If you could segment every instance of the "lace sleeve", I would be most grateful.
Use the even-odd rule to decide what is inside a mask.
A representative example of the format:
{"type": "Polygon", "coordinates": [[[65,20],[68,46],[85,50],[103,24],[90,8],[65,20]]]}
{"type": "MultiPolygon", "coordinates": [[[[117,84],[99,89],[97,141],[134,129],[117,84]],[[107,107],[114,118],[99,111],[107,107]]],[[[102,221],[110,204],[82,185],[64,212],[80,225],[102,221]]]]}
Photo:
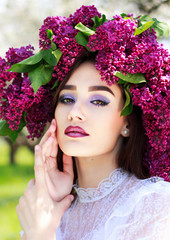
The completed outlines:
{"type": "Polygon", "coordinates": [[[170,240],[170,184],[162,181],[155,184],[149,184],[149,186],[145,185],[145,181],[140,190],[136,190],[126,202],[122,203],[124,207],[119,207],[113,213],[107,221],[105,225],[105,239],[110,240],[116,239],[119,240],[123,239],[130,240],[151,240],[155,239],[160,240],[170,240]]]}

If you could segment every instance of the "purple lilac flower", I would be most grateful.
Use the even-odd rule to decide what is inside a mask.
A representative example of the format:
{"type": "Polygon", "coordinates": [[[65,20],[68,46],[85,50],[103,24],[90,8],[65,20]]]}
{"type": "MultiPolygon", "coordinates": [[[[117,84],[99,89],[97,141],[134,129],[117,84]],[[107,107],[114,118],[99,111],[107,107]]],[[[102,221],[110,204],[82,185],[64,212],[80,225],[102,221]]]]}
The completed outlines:
{"type": "Polygon", "coordinates": [[[34,98],[34,101],[32,105],[25,111],[27,115],[26,116],[26,126],[28,130],[29,134],[27,137],[32,139],[33,141],[35,137],[38,138],[41,136],[43,131],[45,127],[47,122],[51,122],[52,118],[52,95],[50,87],[45,87],[47,88],[41,87],[40,88],[34,98]]]}
{"type": "Polygon", "coordinates": [[[83,24],[87,26],[88,27],[92,27],[94,24],[93,20],[91,19],[96,16],[95,15],[99,17],[101,17],[101,15],[98,11],[94,5],[90,6],[86,6],[82,5],[79,9],[77,9],[75,13],[72,16],[72,14],[68,17],[67,22],[69,22],[70,25],[74,26],[81,22],[83,24]]]}
{"type": "Polygon", "coordinates": [[[0,118],[8,123],[10,128],[13,130],[17,130],[24,112],[26,113],[26,125],[28,130],[31,135],[27,136],[33,139],[36,137],[40,137],[40,132],[42,132],[44,128],[47,121],[51,121],[51,115],[52,107],[50,101],[52,98],[52,93],[47,85],[45,90],[42,86],[35,95],[27,74],[13,73],[5,71],[10,68],[11,64],[13,64],[23,60],[28,57],[33,56],[33,47],[29,45],[30,46],[18,48],[10,48],[6,55],[7,60],[0,58],[0,118]],[[10,85],[6,82],[12,81],[10,85]],[[31,129],[30,125],[35,125],[31,129]],[[37,110],[40,112],[36,115],[37,110]],[[40,122],[40,117],[42,119],[40,122]]]}

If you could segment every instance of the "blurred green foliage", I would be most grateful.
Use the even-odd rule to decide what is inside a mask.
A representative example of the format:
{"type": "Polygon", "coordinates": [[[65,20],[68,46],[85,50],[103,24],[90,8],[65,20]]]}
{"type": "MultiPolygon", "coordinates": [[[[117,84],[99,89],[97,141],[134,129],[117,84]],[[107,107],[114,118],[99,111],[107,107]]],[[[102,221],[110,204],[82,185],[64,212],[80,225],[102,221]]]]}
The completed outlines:
{"type": "Polygon", "coordinates": [[[19,147],[15,155],[15,164],[10,166],[9,162],[9,158],[10,154],[9,153],[10,149],[7,143],[3,142],[0,142],[0,240],[16,240],[20,239],[19,233],[21,230],[16,212],[16,206],[21,195],[22,196],[29,180],[34,177],[33,168],[33,161],[34,157],[32,152],[25,146],[19,147]]]}

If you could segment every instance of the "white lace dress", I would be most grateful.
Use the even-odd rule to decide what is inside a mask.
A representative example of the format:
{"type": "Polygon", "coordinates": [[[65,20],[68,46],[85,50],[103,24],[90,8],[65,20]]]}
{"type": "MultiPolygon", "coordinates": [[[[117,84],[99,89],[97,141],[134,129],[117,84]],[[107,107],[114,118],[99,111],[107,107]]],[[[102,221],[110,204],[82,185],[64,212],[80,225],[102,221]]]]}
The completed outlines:
{"type": "Polygon", "coordinates": [[[170,240],[170,183],[164,181],[160,178],[155,177],[143,180],[137,179],[134,175],[130,175],[121,169],[116,169],[110,174],[109,178],[102,180],[97,188],[93,189],[86,189],[75,187],[78,196],[69,209],[63,215],[61,223],[56,232],[56,240],[170,240]]]}

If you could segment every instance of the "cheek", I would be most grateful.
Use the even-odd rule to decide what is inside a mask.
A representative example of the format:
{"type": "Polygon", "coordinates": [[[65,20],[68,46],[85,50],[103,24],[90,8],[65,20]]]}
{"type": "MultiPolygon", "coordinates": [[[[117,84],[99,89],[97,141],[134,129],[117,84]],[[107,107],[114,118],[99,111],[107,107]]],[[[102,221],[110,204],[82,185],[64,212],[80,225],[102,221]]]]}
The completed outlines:
{"type": "Polygon", "coordinates": [[[59,139],[61,135],[61,132],[63,128],[64,118],[65,118],[64,115],[63,108],[57,107],[55,111],[55,118],[57,125],[57,138],[59,139]]]}
{"type": "Polygon", "coordinates": [[[66,109],[61,106],[60,107],[60,103],[56,108],[55,113],[55,117],[56,121],[59,125],[63,122],[65,121],[66,116],[67,112],[66,114],[66,109]]]}
{"type": "Polygon", "coordinates": [[[55,119],[58,123],[59,117],[57,117],[61,115],[59,113],[60,111],[58,107],[57,108],[56,106],[54,117],[55,115],[55,119]]]}
{"type": "Polygon", "coordinates": [[[124,117],[120,117],[120,112],[113,112],[115,113],[104,114],[100,116],[100,120],[98,120],[98,122],[96,118],[96,123],[94,126],[98,129],[96,129],[97,134],[97,138],[103,139],[101,138],[103,138],[105,142],[114,142],[117,140],[121,133],[121,131],[123,127],[124,121],[124,117]]]}

